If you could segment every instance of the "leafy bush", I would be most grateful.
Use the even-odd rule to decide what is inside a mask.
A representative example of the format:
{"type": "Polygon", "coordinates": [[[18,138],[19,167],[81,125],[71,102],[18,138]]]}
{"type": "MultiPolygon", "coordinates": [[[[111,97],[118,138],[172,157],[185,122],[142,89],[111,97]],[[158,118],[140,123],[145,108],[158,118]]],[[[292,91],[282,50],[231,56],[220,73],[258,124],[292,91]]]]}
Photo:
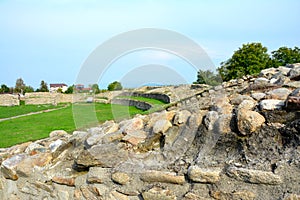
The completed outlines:
{"type": "Polygon", "coordinates": [[[205,84],[215,86],[220,84],[221,82],[222,84],[222,80],[220,76],[209,70],[203,71],[205,70],[199,70],[197,74],[197,81],[193,83],[196,84],[205,84]]]}
{"type": "Polygon", "coordinates": [[[120,82],[116,81],[113,82],[108,85],[108,89],[109,91],[122,90],[123,87],[122,86],[120,82]]]}
{"type": "Polygon", "coordinates": [[[231,79],[239,78],[245,75],[258,73],[263,69],[267,68],[270,61],[270,57],[267,53],[267,48],[261,45],[263,44],[259,43],[249,43],[247,44],[243,44],[243,46],[236,51],[234,53],[232,57],[226,61],[221,63],[221,66],[218,70],[223,80],[227,81],[231,79]]]}

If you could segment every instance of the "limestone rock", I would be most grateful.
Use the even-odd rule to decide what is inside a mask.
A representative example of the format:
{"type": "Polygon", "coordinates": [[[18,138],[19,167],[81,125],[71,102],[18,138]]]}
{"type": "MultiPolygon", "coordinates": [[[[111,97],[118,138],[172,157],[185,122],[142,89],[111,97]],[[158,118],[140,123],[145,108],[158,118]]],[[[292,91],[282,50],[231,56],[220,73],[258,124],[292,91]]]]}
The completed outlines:
{"type": "Polygon", "coordinates": [[[185,183],[185,179],[184,176],[179,176],[168,172],[164,172],[151,170],[152,171],[147,171],[141,174],[141,179],[146,182],[157,182],[168,183],[179,184],[183,184],[185,183]]]}
{"type": "Polygon", "coordinates": [[[258,101],[262,100],[266,95],[267,94],[258,92],[256,93],[252,93],[251,96],[252,98],[258,101]]]}
{"type": "Polygon", "coordinates": [[[276,175],[271,172],[264,171],[258,170],[254,170],[243,168],[241,168],[231,167],[227,169],[227,174],[229,177],[234,178],[237,180],[247,182],[249,183],[260,184],[274,185],[281,184],[282,182],[282,180],[280,176],[276,175]]]}
{"type": "Polygon", "coordinates": [[[120,126],[113,121],[111,119],[110,121],[106,121],[103,125],[102,123],[102,129],[105,134],[108,134],[118,131],[119,127],[120,126]]]}
{"type": "Polygon", "coordinates": [[[142,142],[146,139],[147,135],[148,134],[144,131],[142,130],[138,130],[136,131],[128,133],[126,136],[124,136],[122,140],[126,141],[130,143],[135,146],[142,142]]]}
{"type": "Polygon", "coordinates": [[[290,78],[289,78],[284,75],[283,76],[281,72],[279,75],[278,75],[275,74],[271,79],[270,82],[272,84],[281,85],[279,86],[284,85],[290,82],[291,81],[290,78]],[[277,76],[275,77],[274,77],[275,75],[277,76]]]}
{"type": "Polygon", "coordinates": [[[49,135],[50,138],[55,137],[64,137],[69,135],[66,131],[62,130],[54,130],[56,131],[52,131],[49,135]]]}
{"type": "Polygon", "coordinates": [[[32,143],[29,145],[28,146],[25,151],[25,153],[27,153],[31,155],[35,154],[39,152],[43,152],[43,153],[47,151],[47,148],[46,147],[39,144],[35,142],[36,143],[32,143]]]}
{"type": "Polygon", "coordinates": [[[203,197],[201,197],[191,192],[189,192],[186,194],[185,195],[183,199],[184,200],[210,200],[210,199],[213,200],[211,198],[207,199],[209,198],[203,197]]]}
{"type": "Polygon", "coordinates": [[[50,151],[53,153],[54,152],[63,145],[66,143],[60,139],[59,139],[53,142],[49,145],[50,151]]]}
{"type": "Polygon", "coordinates": [[[117,183],[123,185],[127,184],[129,182],[130,178],[127,173],[121,172],[116,172],[112,174],[112,180],[117,183]]]}
{"type": "Polygon", "coordinates": [[[231,114],[224,114],[222,115],[218,118],[214,124],[214,125],[213,129],[214,133],[226,134],[230,132],[231,132],[231,128],[232,116],[231,114]]]}
{"type": "Polygon", "coordinates": [[[42,153],[27,157],[21,161],[19,163],[16,167],[16,171],[19,176],[23,176],[27,177],[31,175],[35,166],[42,167],[50,163],[52,159],[52,154],[48,153],[42,153]]]}
{"type": "Polygon", "coordinates": [[[220,200],[254,200],[256,196],[253,192],[247,191],[237,191],[230,193],[231,192],[215,191],[210,195],[215,199],[220,200]]]}
{"type": "Polygon", "coordinates": [[[254,132],[259,128],[260,128],[265,121],[265,119],[262,115],[257,112],[243,109],[242,109],[238,111],[237,121],[239,130],[242,135],[246,135],[254,132]]]}
{"type": "Polygon", "coordinates": [[[268,92],[267,93],[266,98],[270,99],[285,100],[286,100],[289,95],[292,92],[289,89],[285,88],[280,88],[272,90],[268,92]]]}
{"type": "Polygon", "coordinates": [[[175,200],[177,199],[173,192],[168,189],[163,189],[158,187],[154,187],[149,190],[145,192],[142,193],[142,196],[144,200],[175,200]]]}
{"type": "Polygon", "coordinates": [[[81,152],[75,161],[77,165],[85,166],[87,167],[94,166],[109,167],[113,167],[117,165],[119,163],[128,159],[128,153],[126,150],[122,149],[117,145],[113,143],[108,143],[110,144],[103,144],[95,145],[90,149],[81,152]]]}
{"type": "Polygon", "coordinates": [[[134,131],[142,129],[144,125],[143,120],[139,118],[135,118],[128,120],[124,121],[119,124],[120,128],[120,129],[123,133],[127,134],[134,131]]]}
{"type": "Polygon", "coordinates": [[[186,110],[182,110],[182,111],[177,112],[174,117],[173,123],[174,125],[178,125],[185,124],[188,118],[191,114],[190,112],[186,110]]]}
{"type": "Polygon", "coordinates": [[[238,109],[239,110],[244,109],[249,110],[253,110],[256,105],[256,101],[252,100],[244,100],[239,104],[238,109]]]}
{"type": "Polygon", "coordinates": [[[211,103],[212,107],[211,110],[214,111],[218,112],[220,114],[231,114],[233,108],[231,104],[229,103],[229,99],[224,92],[219,93],[213,94],[212,95],[211,103]]]}
{"type": "Polygon", "coordinates": [[[110,170],[112,169],[108,168],[95,167],[91,167],[89,170],[87,178],[87,181],[90,183],[101,183],[108,182],[110,179],[110,170]]]}
{"type": "Polygon", "coordinates": [[[300,200],[300,195],[292,194],[290,194],[290,195],[283,199],[286,200],[300,200]]]}
{"type": "Polygon", "coordinates": [[[111,198],[110,196],[111,200],[130,200],[128,196],[120,193],[116,191],[112,191],[111,194],[111,198]]]}
{"type": "Polygon", "coordinates": [[[1,167],[1,171],[4,177],[9,179],[16,180],[18,179],[18,176],[16,172],[16,168],[19,163],[23,160],[29,156],[26,154],[18,154],[2,162],[1,167]]]}
{"type": "MultiPolygon", "coordinates": [[[[105,135],[102,137],[101,137],[100,141],[97,142],[100,143],[98,142],[103,143],[108,143],[121,140],[124,138],[124,135],[120,130],[115,132],[103,134],[105,135]]],[[[131,132],[130,134],[132,134],[131,132]]]]}
{"type": "Polygon", "coordinates": [[[105,135],[102,131],[101,133],[94,134],[87,138],[86,140],[86,144],[90,146],[92,146],[99,143],[105,135]]]}
{"type": "Polygon", "coordinates": [[[158,133],[162,133],[162,134],[166,133],[167,130],[171,127],[172,127],[172,123],[171,125],[170,121],[163,119],[161,120],[159,120],[154,124],[153,129],[153,133],[157,134],[158,133]]]}
{"type": "Polygon", "coordinates": [[[299,79],[300,73],[300,66],[296,66],[298,67],[293,67],[289,72],[287,75],[288,75],[288,76],[291,80],[294,79],[299,79]]]}
{"type": "Polygon", "coordinates": [[[147,123],[147,129],[151,129],[158,120],[163,120],[172,121],[175,115],[175,112],[173,111],[164,111],[160,112],[156,112],[149,115],[150,118],[148,122],[147,123]]]}
{"type": "Polygon", "coordinates": [[[71,177],[64,177],[58,176],[54,176],[52,179],[53,182],[64,185],[70,186],[74,186],[75,184],[75,178],[71,177]]]}
{"type": "Polygon", "coordinates": [[[219,181],[220,180],[220,176],[221,170],[220,168],[201,168],[197,166],[190,166],[188,170],[188,175],[189,179],[190,179],[195,182],[206,183],[215,183],[219,181]]]}
{"type": "Polygon", "coordinates": [[[101,197],[106,197],[105,195],[101,195],[101,194],[103,191],[98,190],[98,186],[88,185],[86,186],[82,186],[74,191],[74,196],[76,200],[86,199],[93,200],[104,199],[101,197]]]}
{"type": "Polygon", "coordinates": [[[298,89],[293,90],[291,94],[289,95],[291,96],[295,96],[300,97],[300,88],[296,88],[298,89]]]}
{"type": "Polygon", "coordinates": [[[267,99],[266,100],[262,100],[259,104],[261,110],[274,110],[281,109],[283,109],[281,108],[285,106],[285,101],[283,100],[267,99]]]}
{"type": "Polygon", "coordinates": [[[263,70],[262,70],[259,75],[260,77],[264,77],[268,78],[273,76],[274,74],[278,72],[279,71],[275,68],[268,68],[263,70]]]}
{"type": "Polygon", "coordinates": [[[266,78],[260,77],[256,79],[255,78],[254,84],[266,84],[270,81],[266,78]]]}
{"type": "Polygon", "coordinates": [[[217,112],[215,111],[209,111],[206,115],[204,119],[204,123],[208,130],[213,130],[214,124],[218,118],[219,116],[217,112]]]}
{"type": "Polygon", "coordinates": [[[251,97],[247,95],[242,95],[238,94],[236,95],[232,95],[234,96],[230,97],[231,101],[230,99],[231,104],[235,105],[239,105],[242,101],[247,100],[253,100],[253,98],[251,98],[251,97]]]}
{"type": "Polygon", "coordinates": [[[284,86],[294,88],[300,88],[300,81],[294,81],[292,82],[288,82],[284,84],[284,86]]]}

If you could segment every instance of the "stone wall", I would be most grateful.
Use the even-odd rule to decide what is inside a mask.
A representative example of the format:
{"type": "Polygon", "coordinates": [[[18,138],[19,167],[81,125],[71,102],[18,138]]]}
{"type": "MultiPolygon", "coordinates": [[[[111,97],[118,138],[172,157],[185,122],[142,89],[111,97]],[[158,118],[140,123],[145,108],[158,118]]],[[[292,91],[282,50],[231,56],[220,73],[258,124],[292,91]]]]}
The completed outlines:
{"type": "Polygon", "coordinates": [[[0,97],[0,106],[15,106],[20,104],[19,100],[18,95],[6,94],[1,94],[0,97]]]}
{"type": "Polygon", "coordinates": [[[99,101],[103,100],[101,101],[106,100],[108,104],[109,103],[110,103],[113,98],[121,94],[122,93],[124,92],[122,91],[107,91],[107,92],[96,94],[95,97],[96,101],[98,99],[99,101]]]}
{"type": "Polygon", "coordinates": [[[137,108],[146,111],[144,110],[148,110],[153,107],[152,106],[152,105],[148,103],[140,101],[127,99],[120,99],[117,98],[113,99],[111,103],[114,104],[118,104],[128,106],[135,106],[137,108]]]}
{"type": "Polygon", "coordinates": [[[25,96],[25,104],[28,105],[49,104],[66,103],[72,103],[73,101],[73,94],[52,93],[46,92],[35,92],[33,93],[26,93],[25,96]]]}
{"type": "MultiPolygon", "coordinates": [[[[137,115],[131,119],[127,119],[120,122],[108,121],[100,125],[69,134],[61,130],[50,132],[49,138],[0,149],[0,196],[4,199],[38,199],[42,197],[49,200],[64,199],[87,200],[92,199],[123,200],[150,200],[154,199],[185,200],[299,200],[300,170],[300,130],[299,107],[294,108],[300,103],[300,88],[288,86],[280,81],[284,78],[294,77],[296,72],[300,75],[300,68],[287,68],[268,69],[258,78],[248,77],[223,83],[223,85],[198,92],[181,99],[171,110],[152,113],[148,115],[137,115]],[[295,70],[291,76],[284,72],[292,69],[295,70]],[[277,76],[280,72],[282,77],[277,76]],[[286,109],[291,107],[296,109],[286,109]]],[[[296,85],[300,84],[298,78],[287,82],[296,85]]]]}
{"type": "Polygon", "coordinates": [[[160,93],[148,93],[132,92],[124,92],[119,95],[121,96],[127,96],[142,97],[156,99],[166,103],[170,103],[170,97],[168,95],[160,93]]]}

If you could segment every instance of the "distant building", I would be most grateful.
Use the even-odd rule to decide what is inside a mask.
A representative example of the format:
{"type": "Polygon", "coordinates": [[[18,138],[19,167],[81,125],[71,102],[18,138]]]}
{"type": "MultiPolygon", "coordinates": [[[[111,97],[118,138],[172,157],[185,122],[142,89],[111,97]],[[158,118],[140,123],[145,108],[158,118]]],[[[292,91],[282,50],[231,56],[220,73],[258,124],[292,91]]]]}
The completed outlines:
{"type": "Polygon", "coordinates": [[[75,90],[79,92],[84,92],[82,93],[87,92],[92,92],[92,88],[91,87],[85,88],[83,84],[76,84],[75,86],[75,90]]]}
{"type": "Polygon", "coordinates": [[[83,91],[84,85],[82,84],[79,84],[75,85],[75,90],[81,91],[82,89],[83,91]]]}
{"type": "Polygon", "coordinates": [[[65,92],[68,88],[69,87],[65,84],[63,83],[60,83],[56,84],[50,84],[50,92],[57,92],[57,90],[61,88],[62,92],[65,92]]]}

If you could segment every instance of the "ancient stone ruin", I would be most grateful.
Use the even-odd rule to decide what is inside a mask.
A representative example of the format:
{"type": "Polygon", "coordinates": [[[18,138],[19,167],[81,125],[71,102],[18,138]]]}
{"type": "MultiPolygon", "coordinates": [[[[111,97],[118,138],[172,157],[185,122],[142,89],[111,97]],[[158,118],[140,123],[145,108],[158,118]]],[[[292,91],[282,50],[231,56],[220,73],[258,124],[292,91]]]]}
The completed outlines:
{"type": "Polygon", "coordinates": [[[0,106],[15,106],[20,105],[19,98],[19,96],[18,95],[6,94],[0,94],[0,106]]]}
{"type": "Polygon", "coordinates": [[[296,77],[300,75],[300,64],[288,66],[263,70],[258,77],[246,76],[240,79],[232,80],[215,87],[202,86],[196,93],[192,86],[185,86],[182,92],[174,89],[170,97],[181,97],[178,101],[174,101],[167,109],[147,115],[137,115],[133,118],[119,122],[109,121],[96,127],[92,127],[85,131],[75,131],[71,135],[62,130],[50,132],[49,138],[23,144],[0,150],[1,171],[0,176],[0,195],[2,199],[63,199],[152,200],[156,199],[165,200],[185,199],[190,200],[300,200],[300,115],[299,111],[300,83],[296,77]],[[188,87],[193,95],[182,95],[187,93],[188,87]]]}

